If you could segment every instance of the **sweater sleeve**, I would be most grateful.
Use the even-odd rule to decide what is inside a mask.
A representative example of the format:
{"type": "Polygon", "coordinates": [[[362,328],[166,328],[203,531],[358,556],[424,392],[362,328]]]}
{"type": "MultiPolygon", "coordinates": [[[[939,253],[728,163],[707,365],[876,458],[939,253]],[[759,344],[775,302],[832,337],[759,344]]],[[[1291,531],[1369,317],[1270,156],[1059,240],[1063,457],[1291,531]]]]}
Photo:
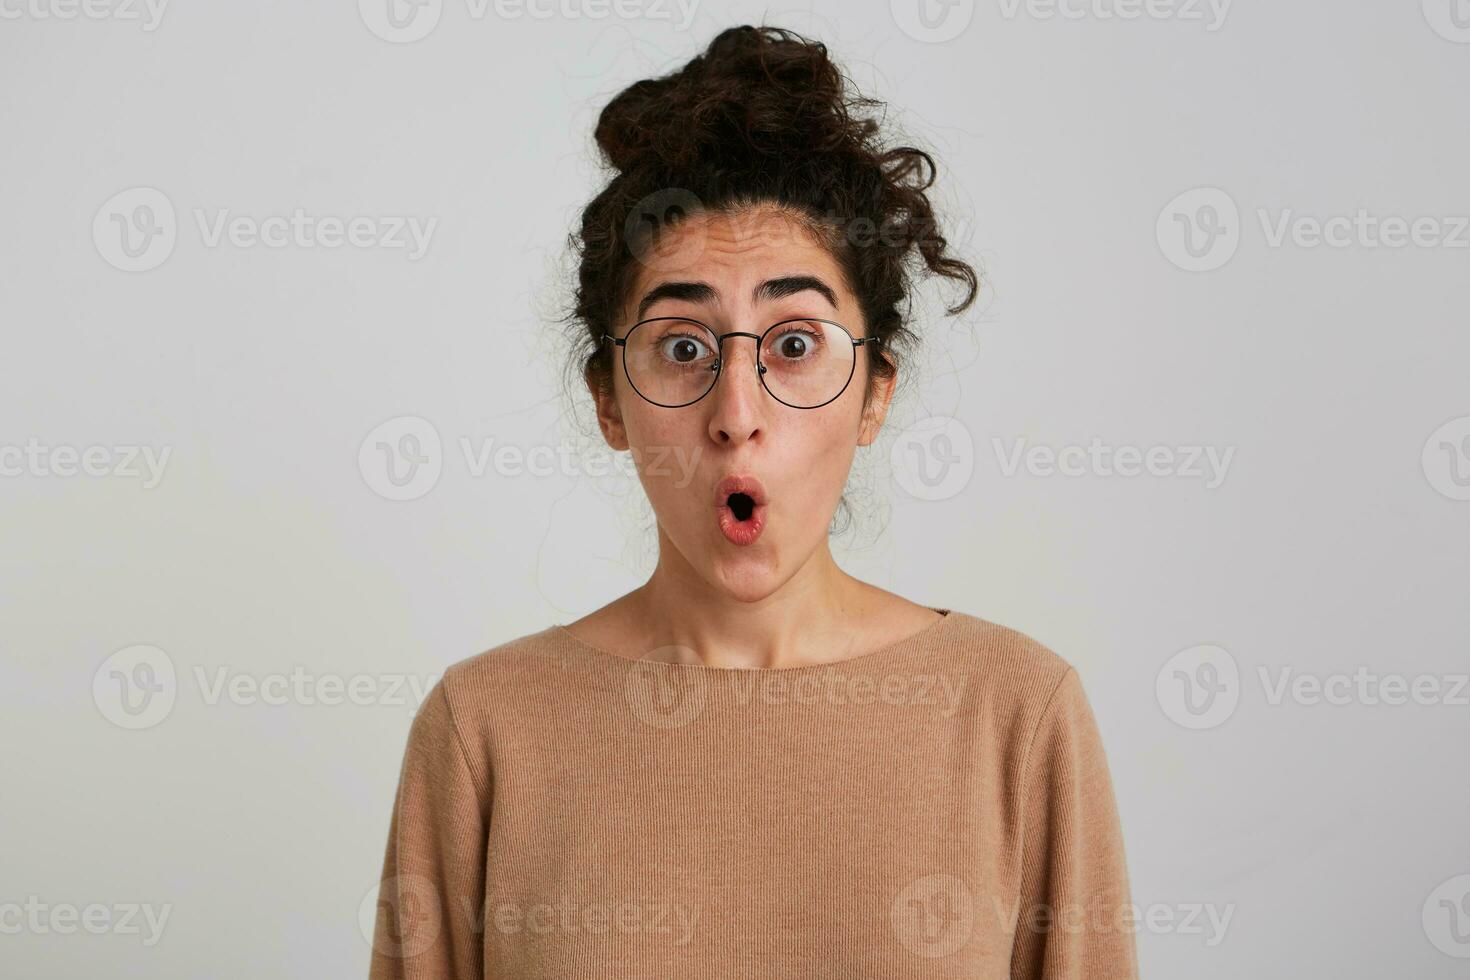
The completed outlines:
{"type": "Polygon", "coordinates": [[[1108,769],[1095,719],[1075,670],[1068,667],[1038,722],[1023,768],[1020,827],[1021,841],[1020,893],[1010,972],[1011,980],[1136,980],[1138,973],[1134,934],[1136,923],[1130,897],[1121,828],[1108,769]]]}
{"type": "Polygon", "coordinates": [[[443,678],[431,690],[411,725],[392,812],[374,923],[369,980],[480,980],[483,976],[483,914],[488,814],[488,775],[473,768],[454,718],[443,678]]]}

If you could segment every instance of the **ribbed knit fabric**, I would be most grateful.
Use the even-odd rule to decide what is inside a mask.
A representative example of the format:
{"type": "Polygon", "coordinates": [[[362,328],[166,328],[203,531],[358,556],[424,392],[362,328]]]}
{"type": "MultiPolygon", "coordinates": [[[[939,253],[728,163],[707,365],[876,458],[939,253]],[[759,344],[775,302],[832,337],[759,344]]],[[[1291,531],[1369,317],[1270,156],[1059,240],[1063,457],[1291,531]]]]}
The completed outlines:
{"type": "Polygon", "coordinates": [[[751,670],[629,659],[592,647],[558,624],[450,666],[423,705],[410,730],[388,837],[370,978],[777,980],[935,978],[1134,978],[1137,968],[1124,850],[1109,775],[1095,722],[1076,673],[1065,661],[1022,633],[942,607],[943,617],[905,641],[836,664],[751,670]]]}

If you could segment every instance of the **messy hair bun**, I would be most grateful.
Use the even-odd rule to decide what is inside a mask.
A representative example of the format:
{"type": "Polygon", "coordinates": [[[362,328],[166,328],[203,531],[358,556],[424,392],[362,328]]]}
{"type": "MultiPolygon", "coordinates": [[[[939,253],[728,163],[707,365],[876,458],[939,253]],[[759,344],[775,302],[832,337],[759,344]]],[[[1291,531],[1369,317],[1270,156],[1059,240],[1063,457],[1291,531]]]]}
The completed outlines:
{"type": "Polygon", "coordinates": [[[949,255],[925,191],[934,183],[936,165],[928,153],[910,146],[883,147],[877,121],[867,113],[883,104],[856,94],[823,45],[783,28],[742,26],[721,31],[701,54],[667,76],[637,81],[615,96],[601,112],[593,135],[606,161],[617,174],[582,212],[580,232],[570,239],[580,258],[575,308],[571,314],[583,339],[581,362],[587,381],[610,388],[613,351],[599,340],[604,333],[617,333],[614,319],[627,301],[650,230],[643,219],[651,213],[655,224],[681,221],[693,208],[721,214],[768,201],[801,216],[831,249],[860,305],[869,334],[880,337],[885,356],[868,359],[874,378],[892,375],[894,340],[911,338],[900,311],[910,288],[907,260],[915,253],[930,272],[964,285],[964,295],[949,313],[960,313],[974,302],[979,283],[973,267],[949,255]]]}
{"type": "MultiPolygon", "coordinates": [[[[594,136],[611,166],[625,172],[641,165],[678,169],[716,162],[728,166],[785,153],[856,155],[867,149],[877,130],[874,121],[852,118],[842,76],[822,44],[798,41],[789,31],[740,27],[724,31],[712,41],[706,51],[669,76],[640,81],[623,90],[602,110],[594,136]]],[[[874,104],[855,99],[852,108],[874,104]]]]}

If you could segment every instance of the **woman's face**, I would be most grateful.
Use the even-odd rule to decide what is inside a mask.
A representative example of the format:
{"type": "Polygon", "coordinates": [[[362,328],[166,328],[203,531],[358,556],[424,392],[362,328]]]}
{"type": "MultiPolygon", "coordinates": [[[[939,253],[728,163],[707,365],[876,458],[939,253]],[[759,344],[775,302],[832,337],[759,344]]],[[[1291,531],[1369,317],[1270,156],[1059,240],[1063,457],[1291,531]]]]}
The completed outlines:
{"type": "MultiPolygon", "coordinates": [[[[742,601],[756,601],[774,592],[826,548],[829,524],[841,496],[856,448],[874,441],[894,390],[892,380],[879,386],[864,409],[873,346],[857,347],[853,378],[839,397],[814,410],[794,408],[774,399],[761,384],[756,365],[756,340],[733,336],[723,340],[723,364],[713,391],[681,409],[655,406],[631,388],[617,353],[612,397],[595,394],[601,431],[611,448],[630,451],[660,528],[661,562],[681,561],[710,585],[742,601]],[[750,514],[737,497],[733,509],[719,485],[732,476],[757,480],[765,498],[750,514]]],[[[691,316],[721,335],[735,330],[759,334],[776,322],[805,316],[840,322],[857,339],[867,335],[865,323],[833,257],[794,218],[764,206],[727,216],[698,213],[662,233],[655,251],[641,265],[623,315],[609,332],[623,338],[635,322],[653,317],[691,316]]],[[[674,342],[676,355],[688,358],[700,350],[674,342]]],[[[762,354],[771,372],[773,335],[762,354]]]]}

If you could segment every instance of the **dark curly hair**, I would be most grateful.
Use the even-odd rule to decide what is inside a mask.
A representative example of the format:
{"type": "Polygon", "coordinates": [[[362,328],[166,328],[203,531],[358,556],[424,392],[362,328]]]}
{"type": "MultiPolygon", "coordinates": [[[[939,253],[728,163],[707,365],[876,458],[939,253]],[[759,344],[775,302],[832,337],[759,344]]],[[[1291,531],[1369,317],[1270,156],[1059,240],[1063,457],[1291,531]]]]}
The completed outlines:
{"type": "Polygon", "coordinates": [[[573,323],[575,364],[589,385],[611,391],[614,349],[599,338],[613,332],[650,241],[695,210],[728,215],[761,203],[775,205],[797,217],[828,246],[859,303],[869,334],[880,338],[883,356],[865,359],[871,366],[865,400],[877,379],[895,374],[894,347],[914,340],[901,311],[910,287],[909,258],[915,251],[930,272],[963,284],[964,296],[947,312],[957,314],[972,305],[980,285],[974,268],[949,254],[926,193],[937,173],[930,154],[910,146],[883,147],[877,121],[865,112],[883,104],[857,94],[823,45],[784,28],[740,26],[720,31],[704,52],[673,73],[628,85],[603,108],[595,129],[595,140],[616,175],[582,212],[580,231],[569,238],[579,261],[575,306],[566,319],[573,323]]]}

